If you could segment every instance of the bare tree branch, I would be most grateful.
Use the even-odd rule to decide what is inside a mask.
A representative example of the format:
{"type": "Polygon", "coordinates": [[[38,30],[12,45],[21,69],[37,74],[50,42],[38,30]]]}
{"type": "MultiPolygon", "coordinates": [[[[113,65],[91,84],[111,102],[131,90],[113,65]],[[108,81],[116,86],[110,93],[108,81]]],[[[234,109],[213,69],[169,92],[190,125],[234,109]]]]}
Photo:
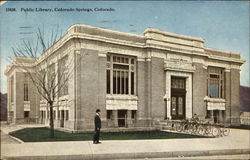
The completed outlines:
{"type": "MultiPolygon", "coordinates": [[[[32,83],[36,88],[39,94],[49,105],[50,111],[53,111],[53,105],[56,99],[60,96],[62,91],[65,92],[66,89],[68,89],[68,82],[70,77],[73,72],[74,66],[70,72],[70,65],[68,56],[60,59],[58,63],[58,67],[56,67],[56,64],[49,61],[48,58],[40,62],[38,58],[39,54],[38,53],[40,49],[43,53],[57,41],[62,36],[58,36],[59,26],[57,25],[55,31],[54,28],[51,32],[50,39],[46,40],[44,36],[44,30],[38,28],[35,36],[35,40],[25,39],[22,40],[20,45],[13,47],[12,48],[13,53],[16,58],[14,63],[26,72],[32,83]],[[62,59],[62,64],[60,63],[62,59]]],[[[51,131],[54,129],[53,114],[52,112],[50,115],[50,123],[51,131]]],[[[50,133],[53,138],[54,135],[54,131],[50,133]]]]}

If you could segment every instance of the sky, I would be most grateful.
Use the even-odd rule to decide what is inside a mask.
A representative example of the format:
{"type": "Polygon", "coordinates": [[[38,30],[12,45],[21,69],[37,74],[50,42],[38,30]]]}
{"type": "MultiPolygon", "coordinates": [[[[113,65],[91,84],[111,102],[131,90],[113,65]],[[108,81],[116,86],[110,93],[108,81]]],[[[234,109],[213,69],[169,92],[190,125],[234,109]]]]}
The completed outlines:
{"type": "Polygon", "coordinates": [[[242,59],[246,60],[245,64],[241,67],[241,85],[246,86],[250,86],[249,79],[249,2],[245,1],[121,1],[118,2],[114,1],[45,1],[41,2],[27,1],[17,2],[19,1],[11,1],[1,4],[0,19],[0,44],[1,82],[1,92],[6,94],[7,90],[6,76],[4,74],[5,67],[10,63],[9,58],[13,57],[12,48],[19,44],[22,39],[28,38],[32,39],[37,29],[40,28],[44,29],[45,35],[50,35],[55,26],[59,26],[59,33],[65,34],[67,29],[74,24],[83,24],[110,29],[133,34],[142,35],[146,28],[151,27],[174,33],[203,38],[205,41],[205,47],[240,53],[242,59]],[[112,11],[95,11],[96,8],[112,8],[112,11]],[[75,11],[55,11],[55,8],[73,9],[75,11]],[[40,8],[45,9],[51,9],[51,11],[38,11],[40,8]],[[8,10],[8,8],[14,8],[15,11],[8,10]],[[78,12],[76,8],[83,10],[78,12]],[[87,12],[90,8],[92,11],[87,12]],[[25,9],[30,11],[24,11],[25,9]]]}

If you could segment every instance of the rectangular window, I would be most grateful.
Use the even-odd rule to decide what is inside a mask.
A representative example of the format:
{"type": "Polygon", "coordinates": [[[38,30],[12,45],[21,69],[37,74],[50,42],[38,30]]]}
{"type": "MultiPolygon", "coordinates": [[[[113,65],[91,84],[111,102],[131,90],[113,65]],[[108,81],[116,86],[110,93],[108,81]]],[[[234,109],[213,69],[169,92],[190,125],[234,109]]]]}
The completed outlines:
{"type": "Polygon", "coordinates": [[[24,93],[23,91],[24,95],[24,101],[28,101],[29,100],[29,96],[28,93],[29,95],[28,88],[28,74],[26,73],[24,73],[24,93]]]}
{"type": "Polygon", "coordinates": [[[134,57],[123,56],[111,54],[107,55],[107,60],[106,71],[107,69],[106,76],[107,74],[106,80],[107,94],[129,94],[134,95],[135,93],[135,82],[136,84],[135,77],[135,61],[136,61],[134,57]]]}
{"type": "Polygon", "coordinates": [[[13,75],[10,80],[10,83],[11,87],[10,85],[11,90],[10,88],[11,91],[10,92],[11,102],[15,101],[14,100],[14,82],[13,75]]]}
{"type": "Polygon", "coordinates": [[[70,119],[69,118],[69,110],[66,110],[66,120],[70,119]]]}
{"type": "Polygon", "coordinates": [[[44,118],[44,111],[41,111],[41,116],[43,120],[44,118]]]}
{"type": "Polygon", "coordinates": [[[51,118],[50,117],[50,111],[47,111],[47,119],[51,118]]]}
{"type": "Polygon", "coordinates": [[[134,72],[131,72],[131,94],[134,94],[134,72]]]}
{"type": "Polygon", "coordinates": [[[116,84],[117,80],[116,82],[117,78],[116,75],[116,71],[113,71],[113,94],[114,94],[118,93],[116,91],[116,84]]]}
{"type": "Polygon", "coordinates": [[[53,119],[57,118],[56,117],[56,111],[54,109],[53,114],[53,119]]]}
{"type": "Polygon", "coordinates": [[[68,81],[69,75],[67,66],[68,56],[66,56],[64,57],[58,61],[58,83],[59,97],[63,96],[68,94],[68,81]]]}
{"type": "Polygon", "coordinates": [[[206,117],[204,118],[211,118],[211,112],[212,111],[208,110],[206,112],[206,117]]]}
{"type": "Polygon", "coordinates": [[[131,117],[132,119],[136,119],[136,110],[132,110],[131,117]]]}
{"type": "Polygon", "coordinates": [[[107,88],[107,93],[110,94],[110,70],[107,70],[106,73],[107,77],[106,84],[107,82],[106,87],[107,87],[106,90],[107,88]]]}
{"type": "Polygon", "coordinates": [[[28,84],[26,83],[24,83],[24,101],[28,101],[29,100],[28,91],[28,84]]]}
{"type": "Polygon", "coordinates": [[[183,78],[172,78],[171,81],[171,88],[180,89],[185,89],[185,79],[183,78]]]}
{"type": "Polygon", "coordinates": [[[28,118],[29,116],[29,111],[24,111],[24,118],[28,118]]]}
{"type": "Polygon", "coordinates": [[[43,115],[45,119],[46,117],[46,111],[43,111],[43,115]]]}
{"type": "Polygon", "coordinates": [[[56,81],[56,75],[55,68],[55,64],[54,63],[52,64],[48,67],[48,70],[47,77],[48,75],[47,79],[48,77],[48,81],[47,84],[48,82],[48,87],[52,89],[53,88],[54,88],[56,84],[55,85],[56,81]]]}
{"type": "Polygon", "coordinates": [[[224,69],[220,68],[213,67],[209,67],[208,70],[208,96],[212,98],[224,98],[224,69]]]}
{"type": "Polygon", "coordinates": [[[60,109],[59,111],[58,109],[57,114],[58,119],[60,119],[60,109]]]}
{"type": "Polygon", "coordinates": [[[107,110],[107,119],[112,119],[112,110],[107,110]]]}
{"type": "Polygon", "coordinates": [[[46,82],[46,79],[47,75],[45,69],[40,70],[37,74],[38,74],[38,78],[39,78],[41,82],[40,81],[41,85],[39,88],[40,98],[40,100],[44,99],[45,95],[46,97],[46,91],[45,93],[46,88],[43,84],[47,83],[46,82]]]}

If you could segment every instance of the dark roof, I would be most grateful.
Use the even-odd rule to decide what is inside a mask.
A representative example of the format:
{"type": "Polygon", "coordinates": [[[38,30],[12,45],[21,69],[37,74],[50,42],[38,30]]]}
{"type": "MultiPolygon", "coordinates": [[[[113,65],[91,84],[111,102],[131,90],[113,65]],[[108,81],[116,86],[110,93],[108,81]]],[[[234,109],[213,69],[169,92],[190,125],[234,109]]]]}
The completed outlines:
{"type": "Polygon", "coordinates": [[[243,112],[250,112],[250,87],[242,86],[240,86],[240,111],[243,112]]]}

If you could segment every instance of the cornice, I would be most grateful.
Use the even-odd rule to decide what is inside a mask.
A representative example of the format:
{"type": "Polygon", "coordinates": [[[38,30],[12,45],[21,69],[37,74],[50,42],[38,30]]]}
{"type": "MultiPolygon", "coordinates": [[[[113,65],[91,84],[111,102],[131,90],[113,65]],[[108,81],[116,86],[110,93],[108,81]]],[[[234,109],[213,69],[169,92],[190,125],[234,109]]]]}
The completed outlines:
{"type": "Polygon", "coordinates": [[[206,51],[217,52],[225,54],[229,54],[240,55],[240,53],[235,52],[231,52],[217,49],[210,48],[206,48],[204,47],[205,52],[206,51]]]}
{"type": "Polygon", "coordinates": [[[4,72],[4,73],[7,77],[14,69],[25,69],[22,67],[27,67],[27,69],[31,68],[35,65],[33,64],[28,65],[22,66],[24,65],[10,64],[12,65],[8,65],[4,72]]]}
{"type": "Polygon", "coordinates": [[[239,63],[241,65],[247,61],[245,60],[233,58],[223,57],[221,56],[209,55],[208,58],[214,60],[224,61],[228,62],[239,63]]]}
{"type": "MultiPolygon", "coordinates": [[[[185,44],[187,45],[186,46],[197,48],[197,50],[181,49],[176,47],[172,47],[165,45],[147,43],[146,41],[151,39],[150,37],[142,36],[126,33],[100,28],[84,25],[75,24],[68,29],[68,33],[66,34],[47,50],[39,57],[38,58],[37,64],[41,63],[44,59],[49,57],[59,49],[66,43],[72,39],[82,39],[102,42],[111,44],[115,44],[120,45],[132,47],[144,49],[157,49],[165,51],[170,51],[190,55],[205,57],[209,59],[216,60],[231,62],[237,63],[241,65],[242,64],[247,61],[238,58],[219,56],[209,54],[205,51],[215,52],[219,52],[223,54],[237,54],[239,53],[235,53],[217,50],[203,47],[199,47],[185,44]],[[106,33],[117,35],[112,38],[98,35],[86,34],[81,32],[77,32],[75,28],[73,27],[84,27],[82,28],[87,29],[92,30],[90,29],[96,30],[99,32],[108,32],[106,33]],[[124,40],[127,38],[120,39],[117,37],[122,36],[132,37],[136,38],[130,41],[128,40],[124,40]],[[136,42],[136,39],[140,39],[141,42],[136,42]],[[144,44],[142,41],[141,40],[145,40],[144,44]],[[202,50],[200,52],[198,48],[202,50]]],[[[177,38],[191,40],[198,41],[203,43],[205,41],[203,39],[171,33],[152,28],[147,28],[144,32],[144,34],[151,32],[155,32],[161,34],[171,36],[177,38]]],[[[172,42],[166,41],[169,43],[183,45],[183,44],[172,42]]],[[[157,41],[163,41],[161,40],[153,39],[157,41]]]]}
{"type": "Polygon", "coordinates": [[[143,32],[144,34],[144,35],[148,33],[156,33],[171,37],[177,38],[179,39],[192,40],[190,41],[194,40],[197,41],[204,43],[205,41],[201,38],[197,37],[193,37],[179,34],[168,32],[164,31],[154,28],[148,28],[143,32]]]}
{"type": "Polygon", "coordinates": [[[97,27],[81,24],[75,24],[73,25],[67,29],[67,32],[70,33],[83,33],[81,32],[76,31],[76,28],[74,27],[81,27],[85,30],[94,30],[98,32],[110,33],[111,34],[120,36],[124,36],[136,38],[142,39],[146,38],[144,36],[128,33],[118,31],[107,29],[97,27]]]}

